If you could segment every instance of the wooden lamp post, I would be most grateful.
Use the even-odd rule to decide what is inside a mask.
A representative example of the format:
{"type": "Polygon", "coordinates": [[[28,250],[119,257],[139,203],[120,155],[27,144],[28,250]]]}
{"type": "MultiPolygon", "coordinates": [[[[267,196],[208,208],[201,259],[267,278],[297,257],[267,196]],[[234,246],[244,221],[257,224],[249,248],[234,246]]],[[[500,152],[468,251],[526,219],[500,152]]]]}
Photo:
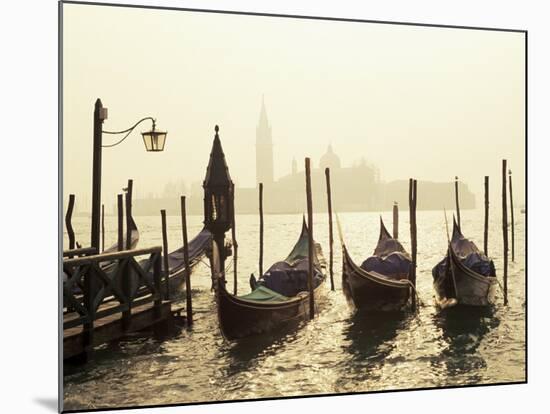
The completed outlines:
{"type": "Polygon", "coordinates": [[[233,213],[233,199],[232,195],[233,183],[230,176],[218,133],[219,128],[216,124],[215,129],[215,135],[205,179],[203,183],[204,193],[204,222],[205,226],[212,234],[213,240],[216,244],[220,255],[220,271],[225,282],[225,264],[226,253],[224,245],[225,232],[231,229],[233,213]]]}
{"type": "Polygon", "coordinates": [[[109,147],[113,147],[123,142],[137,126],[143,122],[148,120],[152,121],[152,129],[146,132],[142,132],[143,141],[147,152],[162,152],[164,148],[167,132],[157,130],[155,118],[147,117],[141,119],[128,129],[120,131],[103,131],[103,123],[108,117],[108,112],[107,108],[103,107],[101,100],[98,98],[95,103],[93,122],[93,163],[92,186],[92,203],[91,226],[91,246],[96,248],[99,253],[100,241],[101,219],[101,186],[102,164],[102,148],[109,147]],[[103,134],[126,134],[123,138],[112,144],[103,144],[102,139],[103,134]]]}

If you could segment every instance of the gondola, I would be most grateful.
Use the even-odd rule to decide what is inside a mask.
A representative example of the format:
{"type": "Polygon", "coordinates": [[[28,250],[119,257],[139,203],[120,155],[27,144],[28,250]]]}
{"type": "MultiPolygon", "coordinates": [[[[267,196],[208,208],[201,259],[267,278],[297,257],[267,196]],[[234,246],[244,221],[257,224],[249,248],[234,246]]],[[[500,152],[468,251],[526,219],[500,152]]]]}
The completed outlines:
{"type": "MultiPolygon", "coordinates": [[[[183,246],[168,254],[168,291],[171,299],[181,293],[185,280],[185,270],[184,249],[183,246]]],[[[210,247],[212,238],[211,234],[207,229],[203,228],[188,244],[189,266],[191,271],[202,258],[210,247]]],[[[166,281],[164,277],[162,279],[162,292],[165,293],[166,285],[166,281]]],[[[164,275],[164,259],[162,262],[162,270],[164,275]]],[[[140,262],[140,266],[144,267],[145,263],[140,262]]],[[[153,277],[150,273],[151,281],[153,277]]]]}
{"type": "Polygon", "coordinates": [[[349,304],[357,309],[379,311],[402,311],[408,306],[411,293],[412,285],[409,280],[410,267],[412,263],[410,255],[406,252],[401,243],[391,237],[380,218],[380,233],[377,245],[372,256],[365,260],[361,266],[357,266],[352,259],[344,242],[341,232],[340,236],[343,253],[343,262],[342,281],[343,291],[349,304]]]}
{"type": "MultiPolygon", "coordinates": [[[[307,280],[308,268],[308,229],[304,221],[299,239],[290,253],[285,259],[272,265],[262,276],[258,281],[251,277],[252,292],[242,296],[231,295],[227,290],[223,278],[217,277],[215,284],[219,323],[222,334],[228,340],[238,339],[268,332],[287,327],[307,319],[309,314],[309,296],[307,280]]],[[[315,304],[321,298],[326,277],[326,263],[319,244],[315,242],[314,273],[314,292],[315,304]]],[[[213,265],[219,268],[216,257],[218,253],[214,242],[213,254],[214,258],[213,265]]]]}
{"type": "MultiPolygon", "coordinates": [[[[176,299],[182,291],[185,280],[185,269],[184,248],[182,246],[168,254],[168,293],[166,289],[167,284],[164,269],[164,259],[161,260],[161,292],[164,297],[168,296],[171,299],[176,299]]],[[[212,240],[211,234],[207,229],[203,228],[188,244],[189,264],[191,273],[194,267],[198,264],[209,248],[212,240]]],[[[148,281],[152,284],[154,279],[152,267],[150,263],[150,259],[143,259],[138,261],[139,266],[144,269],[149,269],[147,276],[148,281]]],[[[131,271],[130,276],[132,281],[131,283],[135,285],[138,281],[137,274],[131,271]]],[[[140,289],[146,290],[146,286],[140,289]]]]}
{"type": "Polygon", "coordinates": [[[454,307],[458,305],[477,306],[491,306],[494,302],[497,283],[493,261],[483,254],[474,243],[463,236],[455,220],[453,218],[453,230],[452,237],[448,245],[447,253],[443,260],[432,269],[433,283],[436,296],[436,304],[443,309],[454,307]]]}

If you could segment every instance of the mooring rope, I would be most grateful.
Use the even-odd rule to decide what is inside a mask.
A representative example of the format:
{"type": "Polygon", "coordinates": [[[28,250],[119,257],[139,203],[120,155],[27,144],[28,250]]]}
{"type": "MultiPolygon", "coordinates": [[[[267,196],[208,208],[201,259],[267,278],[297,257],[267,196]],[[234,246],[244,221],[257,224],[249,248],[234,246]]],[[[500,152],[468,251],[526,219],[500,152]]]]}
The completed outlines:
{"type": "Polygon", "coordinates": [[[410,280],[406,279],[399,279],[408,283],[413,290],[414,293],[420,306],[424,307],[425,305],[418,295],[416,288],[412,282],[410,280]]]}

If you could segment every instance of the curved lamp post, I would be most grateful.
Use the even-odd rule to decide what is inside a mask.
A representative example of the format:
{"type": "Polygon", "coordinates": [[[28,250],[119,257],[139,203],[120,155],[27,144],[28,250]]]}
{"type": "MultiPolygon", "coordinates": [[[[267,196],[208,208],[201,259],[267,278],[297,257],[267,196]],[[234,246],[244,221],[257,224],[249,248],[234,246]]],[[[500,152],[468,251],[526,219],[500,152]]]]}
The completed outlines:
{"type": "Polygon", "coordinates": [[[103,131],[103,122],[107,117],[107,108],[104,108],[100,99],[98,98],[95,103],[94,116],[93,160],[92,207],[91,240],[91,246],[99,250],[100,240],[100,220],[101,198],[101,178],[102,148],[113,147],[118,145],[124,141],[134,130],[141,123],[148,120],[152,121],[152,129],[146,132],[142,132],[143,141],[147,152],[159,152],[164,150],[167,132],[156,130],[156,122],[154,118],[150,117],[146,117],[141,119],[128,129],[120,131],[103,131]],[[102,145],[102,133],[116,135],[121,134],[125,134],[123,138],[112,144],[102,145]]]}

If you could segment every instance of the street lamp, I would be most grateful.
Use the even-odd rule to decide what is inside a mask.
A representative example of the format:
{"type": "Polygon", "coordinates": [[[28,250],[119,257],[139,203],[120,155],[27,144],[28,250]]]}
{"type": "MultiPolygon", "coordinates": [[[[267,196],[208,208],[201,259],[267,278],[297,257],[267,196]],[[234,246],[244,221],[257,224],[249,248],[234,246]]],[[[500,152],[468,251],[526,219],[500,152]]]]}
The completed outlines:
{"type": "Polygon", "coordinates": [[[128,129],[120,131],[103,131],[103,121],[107,119],[108,115],[108,109],[104,108],[100,99],[98,98],[95,103],[94,116],[93,158],[92,207],[91,240],[91,246],[99,250],[100,230],[101,188],[101,173],[102,147],[115,147],[123,142],[137,126],[143,122],[148,120],[152,121],[152,129],[146,132],[142,132],[143,141],[147,152],[159,152],[164,150],[167,132],[156,130],[156,122],[154,118],[150,117],[146,117],[141,119],[128,129]],[[102,140],[103,133],[116,135],[121,134],[125,134],[123,138],[112,144],[103,145],[102,140]]]}

